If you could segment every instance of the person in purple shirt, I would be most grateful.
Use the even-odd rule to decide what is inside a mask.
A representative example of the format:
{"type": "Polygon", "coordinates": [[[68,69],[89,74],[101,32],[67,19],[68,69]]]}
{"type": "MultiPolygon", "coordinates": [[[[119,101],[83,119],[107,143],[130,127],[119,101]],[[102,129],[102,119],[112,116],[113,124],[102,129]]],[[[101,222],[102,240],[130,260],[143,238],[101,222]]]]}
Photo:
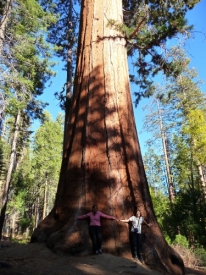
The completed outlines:
{"type": "Polygon", "coordinates": [[[110,216],[98,211],[98,207],[95,203],[92,207],[92,211],[84,215],[83,215],[76,217],[77,220],[86,219],[90,219],[89,232],[93,247],[93,250],[95,255],[102,254],[102,248],[101,250],[102,240],[102,235],[100,219],[102,218],[107,219],[119,221],[118,219],[113,216],[110,216]]]}

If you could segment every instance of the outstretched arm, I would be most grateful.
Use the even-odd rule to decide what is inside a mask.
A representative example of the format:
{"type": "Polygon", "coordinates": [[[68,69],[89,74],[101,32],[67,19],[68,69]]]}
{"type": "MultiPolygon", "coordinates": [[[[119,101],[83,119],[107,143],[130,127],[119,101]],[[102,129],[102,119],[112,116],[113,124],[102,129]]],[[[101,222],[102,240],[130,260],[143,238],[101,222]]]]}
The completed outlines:
{"type": "Polygon", "coordinates": [[[116,217],[104,214],[105,213],[100,212],[100,217],[107,219],[119,221],[120,220],[116,218],[116,217]]]}
{"type": "Polygon", "coordinates": [[[147,223],[145,220],[143,222],[149,227],[153,225],[151,223],[147,223]]]}
{"type": "Polygon", "coordinates": [[[90,217],[89,214],[90,213],[84,215],[78,216],[76,216],[75,219],[80,220],[81,219],[85,219],[90,217]]]}
{"type": "Polygon", "coordinates": [[[121,222],[128,223],[129,221],[129,219],[124,219],[126,220],[120,220],[121,222]]]}

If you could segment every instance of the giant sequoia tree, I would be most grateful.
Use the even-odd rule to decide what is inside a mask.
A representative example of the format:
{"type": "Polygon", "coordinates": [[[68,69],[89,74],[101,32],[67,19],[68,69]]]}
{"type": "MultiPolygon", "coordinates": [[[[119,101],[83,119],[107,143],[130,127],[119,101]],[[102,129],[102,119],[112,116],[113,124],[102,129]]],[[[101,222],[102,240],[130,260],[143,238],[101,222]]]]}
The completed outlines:
{"type": "MultiPolygon", "coordinates": [[[[41,222],[32,235],[32,241],[46,241],[51,248],[58,249],[72,253],[89,253],[90,246],[86,220],[82,222],[75,220],[75,216],[83,214],[91,209],[92,204],[97,203],[101,211],[120,218],[127,218],[132,215],[134,210],[138,207],[148,222],[152,222],[153,226],[143,228],[144,234],[144,255],[145,261],[150,267],[159,268],[171,274],[183,274],[183,263],[181,259],[166,242],[156,220],[153,209],[143,165],[135,124],[131,99],[128,74],[126,45],[128,41],[125,36],[120,30],[123,18],[122,11],[122,0],[83,0],[82,4],[77,64],[74,86],[73,101],[70,113],[66,147],[64,152],[59,183],[54,207],[49,215],[41,222]]],[[[103,221],[104,250],[112,253],[123,254],[129,252],[129,228],[125,224],[113,222],[103,221]]],[[[159,42],[169,34],[162,29],[159,37],[154,31],[154,47],[159,42]]],[[[152,42],[147,38],[148,49],[152,42]]],[[[139,48],[144,50],[143,40],[139,48]]],[[[170,29],[175,33],[175,29],[169,25],[170,29]]],[[[140,28],[141,22],[135,32],[140,28]]]]}

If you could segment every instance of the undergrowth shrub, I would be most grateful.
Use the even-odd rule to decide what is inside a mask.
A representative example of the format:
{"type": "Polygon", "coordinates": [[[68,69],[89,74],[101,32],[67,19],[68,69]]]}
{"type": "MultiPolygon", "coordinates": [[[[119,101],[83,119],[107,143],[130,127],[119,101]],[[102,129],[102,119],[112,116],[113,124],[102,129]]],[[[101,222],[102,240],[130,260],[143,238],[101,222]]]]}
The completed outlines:
{"type": "Polygon", "coordinates": [[[172,242],[169,236],[167,235],[166,234],[165,239],[170,246],[172,243],[172,242]]]}
{"type": "Polygon", "coordinates": [[[183,246],[179,245],[175,244],[177,245],[172,245],[172,246],[176,252],[180,255],[183,261],[185,266],[190,268],[197,269],[202,269],[206,270],[206,250],[202,247],[194,248],[196,249],[192,250],[183,246]]]}
{"type": "Polygon", "coordinates": [[[206,270],[206,251],[203,247],[197,247],[194,251],[196,257],[199,261],[200,266],[201,266],[205,267],[206,270]]]}
{"type": "Polygon", "coordinates": [[[173,243],[176,245],[179,245],[184,247],[187,248],[189,247],[189,243],[186,237],[179,234],[178,235],[177,234],[173,243]]]}
{"type": "Polygon", "coordinates": [[[172,245],[172,246],[176,252],[180,255],[183,261],[185,266],[190,268],[197,269],[197,268],[199,265],[198,259],[197,259],[195,254],[189,249],[183,246],[179,245],[175,244],[177,245],[172,245]]]}

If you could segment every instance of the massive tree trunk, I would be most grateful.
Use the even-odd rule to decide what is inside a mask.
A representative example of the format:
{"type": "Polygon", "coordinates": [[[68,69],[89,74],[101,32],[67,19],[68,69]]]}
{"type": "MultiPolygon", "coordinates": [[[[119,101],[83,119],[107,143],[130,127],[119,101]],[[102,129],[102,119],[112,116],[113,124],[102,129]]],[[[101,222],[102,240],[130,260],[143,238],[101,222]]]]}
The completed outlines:
{"type": "MultiPolygon", "coordinates": [[[[82,4],[77,65],[74,87],[73,101],[70,114],[66,148],[63,158],[61,173],[54,207],[50,214],[40,223],[33,233],[31,241],[46,241],[49,246],[56,250],[60,249],[72,253],[90,253],[91,249],[88,232],[88,222],[75,220],[76,216],[87,213],[93,204],[97,203],[101,212],[124,219],[132,216],[135,208],[139,208],[148,222],[152,222],[153,226],[149,228],[144,225],[143,230],[144,242],[143,246],[145,262],[151,267],[159,268],[171,274],[183,274],[183,263],[177,254],[168,246],[158,225],[154,214],[143,165],[135,124],[129,84],[126,47],[126,42],[122,34],[112,28],[108,23],[110,18],[122,23],[122,0],[83,0],[82,4]]],[[[103,247],[104,251],[123,255],[130,251],[129,238],[129,229],[127,225],[119,222],[106,220],[102,222],[103,234],[103,247]]]]}

